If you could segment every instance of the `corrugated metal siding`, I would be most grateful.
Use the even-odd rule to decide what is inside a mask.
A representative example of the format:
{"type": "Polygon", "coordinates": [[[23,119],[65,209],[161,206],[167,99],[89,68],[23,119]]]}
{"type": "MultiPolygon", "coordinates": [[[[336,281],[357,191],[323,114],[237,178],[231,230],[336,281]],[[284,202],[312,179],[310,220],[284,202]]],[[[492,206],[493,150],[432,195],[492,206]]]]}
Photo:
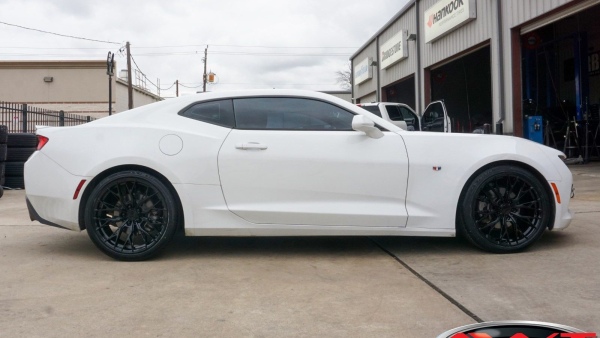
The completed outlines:
{"type": "MultiPolygon", "coordinates": [[[[416,42],[412,41],[407,41],[408,54],[408,58],[384,70],[380,70],[380,85],[383,87],[398,80],[415,73],[417,66],[417,59],[416,42]]],[[[409,9],[401,17],[383,32],[379,37],[380,50],[382,45],[397,33],[402,30],[407,30],[409,34],[417,32],[415,13],[416,9],[414,5],[409,9]]]]}
{"type": "Polygon", "coordinates": [[[556,8],[566,4],[575,0],[502,0],[503,10],[504,11],[503,20],[505,23],[504,28],[512,28],[548,12],[556,8]]]}
{"type": "MultiPolygon", "coordinates": [[[[359,85],[355,85],[353,93],[355,98],[357,99],[377,91],[377,67],[373,67],[373,78],[366,81],[359,85]]],[[[377,52],[376,39],[352,60],[352,69],[354,72],[354,67],[359,63],[363,61],[366,57],[371,57],[375,60],[377,60],[377,52]]]]}
{"type": "MultiPolygon", "coordinates": [[[[421,23],[419,41],[423,55],[423,61],[422,66],[426,68],[485,41],[490,39],[494,30],[496,7],[495,0],[477,0],[477,15],[476,19],[460,27],[437,40],[431,43],[425,43],[423,26],[423,22],[421,23]]],[[[420,9],[419,18],[423,21],[424,13],[427,9],[434,5],[439,0],[423,0],[420,4],[420,9]]]]}

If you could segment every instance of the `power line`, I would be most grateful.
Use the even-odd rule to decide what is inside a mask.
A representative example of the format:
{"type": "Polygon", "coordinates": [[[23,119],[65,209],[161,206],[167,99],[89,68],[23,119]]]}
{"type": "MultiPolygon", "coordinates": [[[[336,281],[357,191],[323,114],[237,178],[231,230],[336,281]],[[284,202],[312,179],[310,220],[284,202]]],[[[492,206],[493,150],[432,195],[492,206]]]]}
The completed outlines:
{"type": "MultiPolygon", "coordinates": [[[[209,44],[210,46],[223,47],[249,48],[258,48],[281,49],[356,49],[359,47],[332,47],[310,46],[261,46],[255,45],[257,46],[247,45],[227,45],[213,44],[209,44]]],[[[144,49],[163,48],[170,48],[193,47],[203,47],[208,44],[202,44],[198,45],[194,44],[192,45],[181,45],[159,46],[136,46],[136,48],[144,49]]]]}
{"type": "Polygon", "coordinates": [[[38,29],[26,27],[14,24],[12,24],[0,21],[0,24],[2,24],[19,28],[49,34],[64,37],[89,41],[105,43],[121,45],[121,43],[114,42],[110,41],[99,40],[93,39],[74,36],[56,33],[38,29]]]}

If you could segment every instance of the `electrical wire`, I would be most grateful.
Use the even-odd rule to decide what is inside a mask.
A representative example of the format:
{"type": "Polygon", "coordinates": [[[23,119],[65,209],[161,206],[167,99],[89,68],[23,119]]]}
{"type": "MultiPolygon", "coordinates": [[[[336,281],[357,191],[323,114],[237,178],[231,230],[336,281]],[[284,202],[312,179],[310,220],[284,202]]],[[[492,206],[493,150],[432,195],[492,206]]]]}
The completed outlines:
{"type": "Polygon", "coordinates": [[[2,24],[19,28],[27,30],[35,31],[43,33],[48,34],[54,35],[62,37],[77,39],[96,42],[104,43],[121,45],[121,43],[109,41],[100,40],[87,38],[68,35],[57,33],[47,31],[33,28],[26,27],[18,25],[0,21],[0,24],[2,24]]]}
{"type": "MultiPolygon", "coordinates": [[[[356,49],[359,47],[330,47],[308,46],[303,47],[301,46],[280,47],[272,46],[262,46],[240,45],[228,45],[210,44],[210,46],[223,47],[249,48],[257,48],[280,49],[356,49]]],[[[208,44],[201,44],[197,45],[182,45],[160,46],[136,46],[136,48],[143,49],[171,48],[192,47],[206,47],[208,44]]]]}

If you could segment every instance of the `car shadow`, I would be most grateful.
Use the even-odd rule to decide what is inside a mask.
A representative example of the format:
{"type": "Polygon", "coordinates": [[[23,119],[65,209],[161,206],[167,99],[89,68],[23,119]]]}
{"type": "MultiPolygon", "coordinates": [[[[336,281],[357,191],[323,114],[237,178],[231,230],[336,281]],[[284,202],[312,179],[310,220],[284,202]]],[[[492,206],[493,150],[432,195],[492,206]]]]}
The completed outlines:
{"type": "Polygon", "coordinates": [[[174,238],[165,251],[158,259],[175,259],[197,257],[201,256],[230,257],[241,256],[245,257],[252,256],[305,256],[320,256],[361,255],[379,251],[378,247],[366,237],[243,237],[187,237],[180,235],[174,238]]]}

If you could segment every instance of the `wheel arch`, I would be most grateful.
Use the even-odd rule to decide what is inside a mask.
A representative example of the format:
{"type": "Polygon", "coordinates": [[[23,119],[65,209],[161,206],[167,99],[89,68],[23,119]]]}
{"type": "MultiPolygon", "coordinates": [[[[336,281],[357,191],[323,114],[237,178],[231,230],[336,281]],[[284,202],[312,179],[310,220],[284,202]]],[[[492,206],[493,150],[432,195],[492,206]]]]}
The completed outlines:
{"type": "Polygon", "coordinates": [[[185,220],[182,202],[176,190],[170,181],[163,175],[159,172],[149,167],[138,165],[120,165],[118,166],[112,167],[101,172],[92,179],[86,186],[82,194],[81,199],[79,204],[78,217],[79,226],[81,230],[85,230],[84,213],[85,206],[90,195],[96,186],[105,178],[113,174],[118,172],[135,170],[143,172],[153,176],[160,180],[169,190],[174,198],[177,205],[178,213],[177,220],[179,225],[179,230],[183,230],[185,220]]]}
{"type": "Polygon", "coordinates": [[[545,177],[535,168],[525,163],[512,160],[503,160],[489,163],[483,166],[474,172],[465,183],[461,191],[456,207],[455,229],[458,233],[460,229],[458,225],[461,220],[461,216],[460,209],[466,192],[472,181],[480,174],[486,170],[501,165],[510,165],[522,168],[522,169],[526,170],[532,174],[540,181],[547,193],[551,198],[552,211],[550,213],[551,218],[548,227],[551,231],[552,227],[553,229],[556,212],[556,202],[553,191],[545,177]]]}

